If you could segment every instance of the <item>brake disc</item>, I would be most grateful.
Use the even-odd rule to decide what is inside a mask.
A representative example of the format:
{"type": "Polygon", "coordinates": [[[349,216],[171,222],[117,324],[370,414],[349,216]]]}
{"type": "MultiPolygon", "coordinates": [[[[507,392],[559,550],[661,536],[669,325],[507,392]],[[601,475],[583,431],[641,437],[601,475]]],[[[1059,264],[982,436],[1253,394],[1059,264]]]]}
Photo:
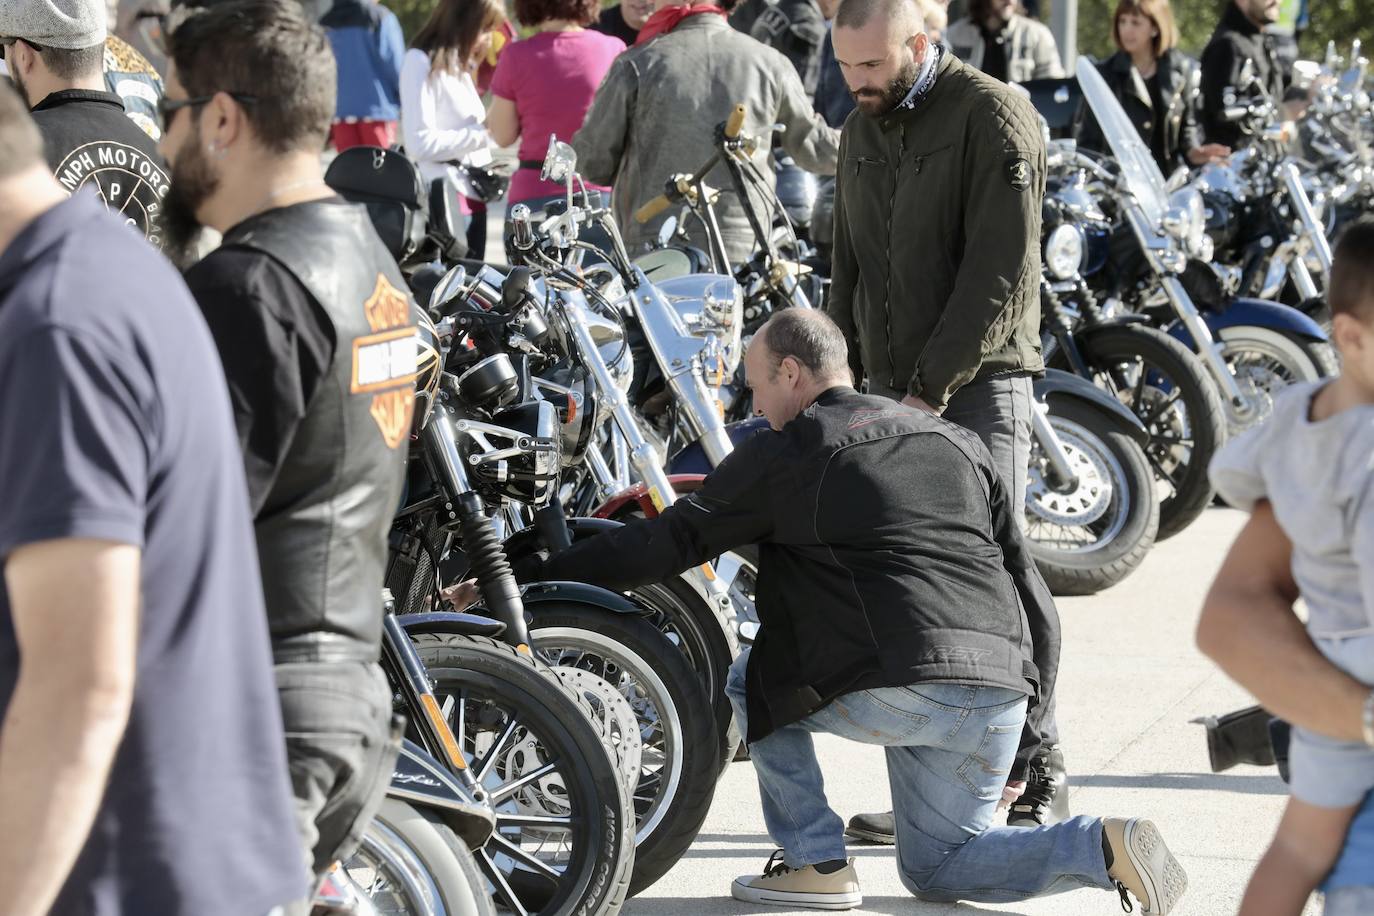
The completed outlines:
{"type": "Polygon", "coordinates": [[[592,720],[600,732],[602,741],[615,761],[627,790],[632,794],[639,781],[643,742],[638,718],[628,699],[610,682],[596,674],[580,668],[554,665],[553,669],[564,683],[584,696],[593,710],[592,720]]]}
{"type": "Polygon", "coordinates": [[[1102,518],[1109,509],[1113,496],[1113,487],[1110,472],[1104,463],[1089,449],[1082,446],[1069,431],[1056,429],[1076,478],[1076,485],[1068,491],[1060,491],[1051,486],[1044,475],[1043,466],[1047,459],[1037,447],[1035,458],[1031,463],[1027,491],[1028,507],[1034,516],[1048,523],[1067,528],[1088,526],[1102,518]]]}

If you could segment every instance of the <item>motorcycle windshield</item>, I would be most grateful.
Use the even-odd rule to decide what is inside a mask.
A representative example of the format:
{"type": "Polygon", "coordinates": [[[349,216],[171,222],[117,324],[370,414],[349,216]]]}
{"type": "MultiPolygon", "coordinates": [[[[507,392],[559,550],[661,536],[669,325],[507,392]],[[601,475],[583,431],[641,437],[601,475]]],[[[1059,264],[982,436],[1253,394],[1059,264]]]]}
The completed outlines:
{"type": "Polygon", "coordinates": [[[1135,198],[1152,226],[1160,226],[1168,204],[1165,181],[1153,157],[1096,67],[1084,56],[1077,61],[1077,77],[1085,102],[1089,106],[1109,144],[1130,192],[1135,198]]]}

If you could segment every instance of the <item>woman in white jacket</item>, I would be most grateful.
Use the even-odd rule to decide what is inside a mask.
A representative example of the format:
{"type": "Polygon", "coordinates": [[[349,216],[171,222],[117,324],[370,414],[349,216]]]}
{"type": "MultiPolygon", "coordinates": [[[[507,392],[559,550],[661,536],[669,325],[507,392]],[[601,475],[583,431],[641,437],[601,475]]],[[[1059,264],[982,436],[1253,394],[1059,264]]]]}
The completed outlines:
{"type": "MultiPolygon", "coordinates": [[[[417,164],[426,183],[447,176],[464,198],[476,196],[470,183],[458,165],[484,166],[491,162],[490,139],[485,127],[485,109],[473,77],[486,53],[492,31],[504,24],[505,14],[497,0],[440,0],[403,59],[400,80],[402,135],[406,155],[417,164]]],[[[485,246],[485,221],[469,228],[469,256],[482,259],[485,246]]],[[[471,212],[460,196],[459,207],[465,214],[471,212]]]]}

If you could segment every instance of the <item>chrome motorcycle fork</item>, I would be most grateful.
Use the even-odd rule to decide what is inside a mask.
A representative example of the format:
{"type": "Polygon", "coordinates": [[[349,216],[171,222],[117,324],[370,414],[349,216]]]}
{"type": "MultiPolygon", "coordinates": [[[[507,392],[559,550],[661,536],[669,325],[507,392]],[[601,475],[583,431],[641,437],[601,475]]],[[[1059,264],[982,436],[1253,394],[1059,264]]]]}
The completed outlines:
{"type": "MultiPolygon", "coordinates": [[[[621,436],[629,446],[629,462],[646,486],[652,503],[660,512],[676,500],[676,494],[654,448],[641,431],[636,418],[625,394],[616,383],[604,361],[580,310],[574,306],[563,309],[585,364],[589,367],[621,436]]],[[[725,585],[718,578],[708,563],[687,573],[688,580],[701,595],[715,606],[724,618],[725,625],[734,627],[735,613],[725,585]]]]}
{"type": "MultiPolygon", "coordinates": [[[[1178,276],[1166,266],[1161,254],[1157,235],[1137,204],[1127,211],[1128,220],[1175,313],[1193,339],[1195,350],[1201,358],[1236,418],[1248,418],[1255,410],[1243,393],[1222,354],[1222,348],[1216,341],[1178,276]]],[[[1169,249],[1176,253],[1173,242],[1168,242],[1169,249]]]]}
{"type": "Polygon", "coordinates": [[[1291,162],[1279,166],[1279,175],[1287,191],[1290,201],[1307,243],[1316,256],[1324,274],[1329,275],[1332,264],[1332,251],[1323,227],[1318,223],[1311,201],[1302,185],[1298,168],[1291,162]]]}
{"type": "Polygon", "coordinates": [[[1048,403],[1036,401],[1031,415],[1032,435],[1046,454],[1049,462],[1050,482],[1052,486],[1067,489],[1076,486],[1076,476],[1070,459],[1061,441],[1048,420],[1048,403]]]}
{"type": "Polygon", "coordinates": [[[1162,288],[1168,297],[1177,315],[1193,339],[1195,349],[1203,361],[1237,418],[1248,418],[1255,410],[1254,405],[1246,398],[1223,356],[1222,347],[1213,337],[1210,330],[1177,276],[1161,273],[1160,278],[1162,288]]]}
{"type": "Polygon", "coordinates": [[[1301,253],[1295,253],[1289,263],[1289,269],[1296,288],[1300,296],[1305,300],[1319,297],[1321,294],[1306,262],[1301,253]]]}

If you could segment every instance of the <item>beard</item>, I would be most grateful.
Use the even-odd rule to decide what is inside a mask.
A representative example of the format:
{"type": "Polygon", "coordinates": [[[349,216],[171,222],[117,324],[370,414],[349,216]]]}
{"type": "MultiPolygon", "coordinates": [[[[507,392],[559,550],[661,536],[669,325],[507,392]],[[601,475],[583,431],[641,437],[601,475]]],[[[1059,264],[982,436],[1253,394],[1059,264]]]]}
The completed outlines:
{"type": "Polygon", "coordinates": [[[162,200],[158,221],[164,253],[179,268],[184,269],[194,262],[202,227],[196,215],[198,207],[219,188],[220,179],[204,155],[198,129],[183,144],[172,165],[169,191],[162,200]]]}
{"type": "MultiPolygon", "coordinates": [[[[17,68],[11,66],[8,72],[9,77],[13,83],[21,99],[24,101],[26,108],[32,108],[33,102],[29,99],[26,87],[20,74],[17,68]]],[[[10,62],[12,65],[12,57],[10,62]]]]}
{"type": "Polygon", "coordinates": [[[904,100],[914,86],[920,70],[920,64],[913,60],[904,65],[895,77],[891,79],[886,87],[880,90],[866,88],[856,91],[851,91],[851,95],[860,111],[865,115],[876,118],[890,113],[904,100]]]}

